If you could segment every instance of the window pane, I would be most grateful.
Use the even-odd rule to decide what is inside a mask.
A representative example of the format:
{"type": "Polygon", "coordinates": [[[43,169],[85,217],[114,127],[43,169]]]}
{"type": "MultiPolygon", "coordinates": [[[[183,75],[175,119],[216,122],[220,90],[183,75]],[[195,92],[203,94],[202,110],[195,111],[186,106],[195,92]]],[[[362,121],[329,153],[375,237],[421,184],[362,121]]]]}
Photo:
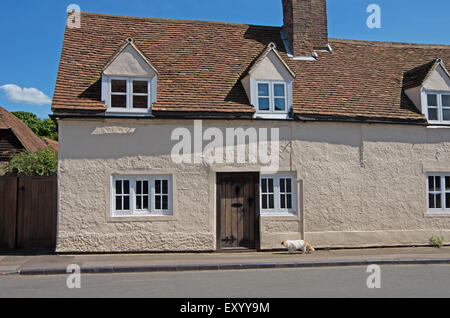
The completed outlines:
{"type": "Polygon", "coordinates": [[[287,188],[287,192],[290,193],[292,193],[292,180],[290,179],[286,179],[287,188]]]}
{"type": "Polygon", "coordinates": [[[262,197],[262,209],[268,209],[268,196],[265,194],[263,194],[262,197]]]}
{"type": "Polygon", "coordinates": [[[269,98],[259,98],[259,110],[265,111],[270,110],[270,103],[269,98]]]}
{"type": "Polygon", "coordinates": [[[428,102],[428,106],[438,106],[437,97],[437,95],[435,94],[428,94],[427,96],[428,102]]]}
{"type": "Polygon", "coordinates": [[[283,84],[274,84],[274,96],[277,97],[285,97],[285,85],[283,84]]]}
{"type": "Polygon", "coordinates": [[[269,191],[271,193],[275,192],[274,191],[274,180],[272,179],[268,179],[269,191]]]}
{"type": "Polygon", "coordinates": [[[450,121],[450,109],[443,109],[443,120],[448,121],[450,121]]]}
{"type": "Polygon", "coordinates": [[[112,95],[111,98],[111,107],[118,108],[126,108],[127,106],[127,101],[126,103],[127,98],[126,95],[112,95]]]}
{"type": "Polygon", "coordinates": [[[428,179],[429,192],[430,191],[434,191],[434,177],[432,176],[431,175],[428,179]]]}
{"type": "Polygon", "coordinates": [[[168,196],[163,196],[162,207],[163,210],[168,210],[168,204],[169,200],[168,196]]]}
{"type": "Polygon", "coordinates": [[[144,94],[148,94],[148,82],[146,81],[133,81],[133,93],[144,94]]]}
{"type": "Polygon", "coordinates": [[[143,209],[148,210],[149,208],[149,200],[148,195],[147,195],[143,197],[143,209]]]}
{"type": "Polygon", "coordinates": [[[450,191],[450,177],[445,177],[445,187],[446,191],[450,191]]]}
{"type": "Polygon", "coordinates": [[[127,81],[125,80],[111,80],[111,91],[114,93],[127,93],[127,81]]]}
{"type": "Polygon", "coordinates": [[[116,194],[122,194],[122,181],[118,180],[117,182],[116,180],[115,191],[116,189],[116,194]]]}
{"type": "Polygon", "coordinates": [[[258,96],[261,97],[269,97],[269,85],[267,84],[258,84],[258,96]]]}
{"type": "Polygon", "coordinates": [[[436,204],[436,208],[440,208],[438,209],[442,208],[442,196],[443,195],[439,194],[437,195],[436,196],[436,200],[435,198],[436,202],[435,202],[436,204]]]}
{"type": "Polygon", "coordinates": [[[285,111],[286,107],[285,99],[283,98],[275,98],[275,110],[278,111],[285,111]]]}
{"type": "Polygon", "coordinates": [[[289,194],[287,196],[287,207],[288,209],[292,209],[292,196],[293,195],[289,194]]]}
{"type": "Polygon", "coordinates": [[[429,108],[428,111],[428,119],[431,120],[438,120],[438,115],[437,108],[429,108]]]}
{"type": "Polygon", "coordinates": [[[447,193],[446,196],[446,209],[450,209],[450,193],[447,193]]]}
{"type": "Polygon", "coordinates": [[[281,209],[286,209],[286,195],[282,194],[281,197],[281,201],[280,199],[281,203],[281,209]]]}
{"type": "Polygon", "coordinates": [[[280,179],[280,192],[285,193],[286,191],[286,179],[280,179]]]}
{"type": "Polygon", "coordinates": [[[142,181],[137,181],[136,184],[136,193],[138,194],[142,194],[142,181]]]}
{"type": "Polygon", "coordinates": [[[148,107],[148,97],[146,96],[133,96],[133,108],[142,109],[147,109],[148,107]]]}
{"type": "Polygon", "coordinates": [[[450,95],[442,95],[442,105],[445,107],[450,107],[450,95]]]}
{"type": "Polygon", "coordinates": [[[143,193],[145,194],[149,194],[149,192],[148,181],[144,181],[143,186],[143,193]]]}
{"type": "Polygon", "coordinates": [[[267,193],[267,179],[262,179],[262,193],[267,193]]]}
{"type": "Polygon", "coordinates": [[[155,196],[155,209],[157,210],[161,210],[161,196],[155,196]]]}
{"type": "Polygon", "coordinates": [[[142,208],[142,198],[141,196],[137,196],[136,199],[136,208],[137,210],[141,210],[142,208]]]}
{"type": "Polygon", "coordinates": [[[163,194],[167,194],[169,193],[168,186],[168,182],[167,180],[163,180],[163,187],[162,192],[163,194]]]}
{"type": "Polygon", "coordinates": [[[435,207],[434,195],[430,194],[429,197],[429,207],[430,209],[434,209],[435,207]]]}
{"type": "Polygon", "coordinates": [[[124,203],[123,210],[127,211],[130,210],[130,198],[129,196],[125,196],[123,199],[124,203]]]}
{"type": "Polygon", "coordinates": [[[155,193],[160,194],[161,192],[161,180],[155,180],[155,193]]]}
{"type": "Polygon", "coordinates": [[[435,177],[435,191],[441,191],[441,177],[435,177]]]}
{"type": "Polygon", "coordinates": [[[121,196],[117,196],[116,199],[116,208],[115,206],[116,211],[121,211],[122,209],[122,198],[121,196]]]}
{"type": "Polygon", "coordinates": [[[269,196],[269,209],[274,209],[274,195],[272,194],[270,195],[269,196]]]}

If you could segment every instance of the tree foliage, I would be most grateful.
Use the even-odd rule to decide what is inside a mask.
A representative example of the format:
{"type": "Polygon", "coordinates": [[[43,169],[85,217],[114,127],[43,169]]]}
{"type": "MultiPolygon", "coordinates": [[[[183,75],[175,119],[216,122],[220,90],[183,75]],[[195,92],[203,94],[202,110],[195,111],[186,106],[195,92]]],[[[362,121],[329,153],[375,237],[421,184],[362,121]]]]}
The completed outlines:
{"type": "Polygon", "coordinates": [[[57,172],[57,166],[58,154],[52,148],[48,147],[47,148],[33,153],[28,151],[24,151],[16,153],[11,160],[3,169],[4,171],[9,172],[13,172],[17,169],[18,173],[23,173],[29,176],[50,176],[57,172]]]}
{"type": "Polygon", "coordinates": [[[22,121],[38,136],[42,138],[45,137],[57,141],[58,137],[57,128],[54,122],[49,118],[42,120],[32,113],[28,112],[19,111],[11,113],[13,114],[22,121]]]}

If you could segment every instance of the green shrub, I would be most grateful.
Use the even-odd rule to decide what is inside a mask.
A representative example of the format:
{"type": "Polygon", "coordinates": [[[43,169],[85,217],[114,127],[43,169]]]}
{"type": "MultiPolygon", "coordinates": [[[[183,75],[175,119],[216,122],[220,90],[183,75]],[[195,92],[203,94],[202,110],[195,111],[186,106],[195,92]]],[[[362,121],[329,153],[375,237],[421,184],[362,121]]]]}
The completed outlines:
{"type": "Polygon", "coordinates": [[[33,153],[28,151],[24,151],[16,153],[11,160],[3,169],[4,171],[9,172],[13,172],[17,169],[18,173],[23,173],[29,176],[49,176],[54,174],[57,170],[57,166],[58,154],[52,148],[48,147],[47,148],[33,153]]]}
{"type": "Polygon", "coordinates": [[[430,245],[437,248],[442,248],[444,243],[444,237],[441,236],[439,237],[432,236],[430,239],[430,245]]]}

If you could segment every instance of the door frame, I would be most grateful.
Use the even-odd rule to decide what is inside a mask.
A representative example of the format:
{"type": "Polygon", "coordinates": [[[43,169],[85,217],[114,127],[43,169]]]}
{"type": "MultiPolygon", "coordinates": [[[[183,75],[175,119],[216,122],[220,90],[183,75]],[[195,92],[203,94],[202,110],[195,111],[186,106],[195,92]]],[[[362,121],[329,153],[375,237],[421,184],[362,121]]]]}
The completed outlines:
{"type": "Polygon", "coordinates": [[[260,172],[250,171],[225,171],[221,172],[216,172],[215,175],[216,199],[216,210],[215,214],[216,218],[216,251],[219,252],[252,251],[254,250],[259,251],[261,250],[260,237],[260,221],[261,217],[260,208],[260,172]],[[221,246],[221,203],[220,199],[218,181],[221,174],[231,174],[236,175],[237,178],[240,175],[253,175],[255,179],[255,213],[254,219],[255,239],[255,249],[237,248],[239,249],[222,249],[221,246]]]}

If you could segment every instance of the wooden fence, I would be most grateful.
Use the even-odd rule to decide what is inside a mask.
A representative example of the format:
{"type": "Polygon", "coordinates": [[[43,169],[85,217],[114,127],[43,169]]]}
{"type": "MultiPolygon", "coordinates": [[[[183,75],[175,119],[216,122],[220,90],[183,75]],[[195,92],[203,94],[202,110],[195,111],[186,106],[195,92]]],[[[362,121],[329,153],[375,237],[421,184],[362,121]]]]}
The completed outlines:
{"type": "Polygon", "coordinates": [[[57,211],[57,179],[56,175],[48,177],[32,177],[21,175],[9,174],[0,178],[0,249],[54,249],[56,245],[57,211]]]}

